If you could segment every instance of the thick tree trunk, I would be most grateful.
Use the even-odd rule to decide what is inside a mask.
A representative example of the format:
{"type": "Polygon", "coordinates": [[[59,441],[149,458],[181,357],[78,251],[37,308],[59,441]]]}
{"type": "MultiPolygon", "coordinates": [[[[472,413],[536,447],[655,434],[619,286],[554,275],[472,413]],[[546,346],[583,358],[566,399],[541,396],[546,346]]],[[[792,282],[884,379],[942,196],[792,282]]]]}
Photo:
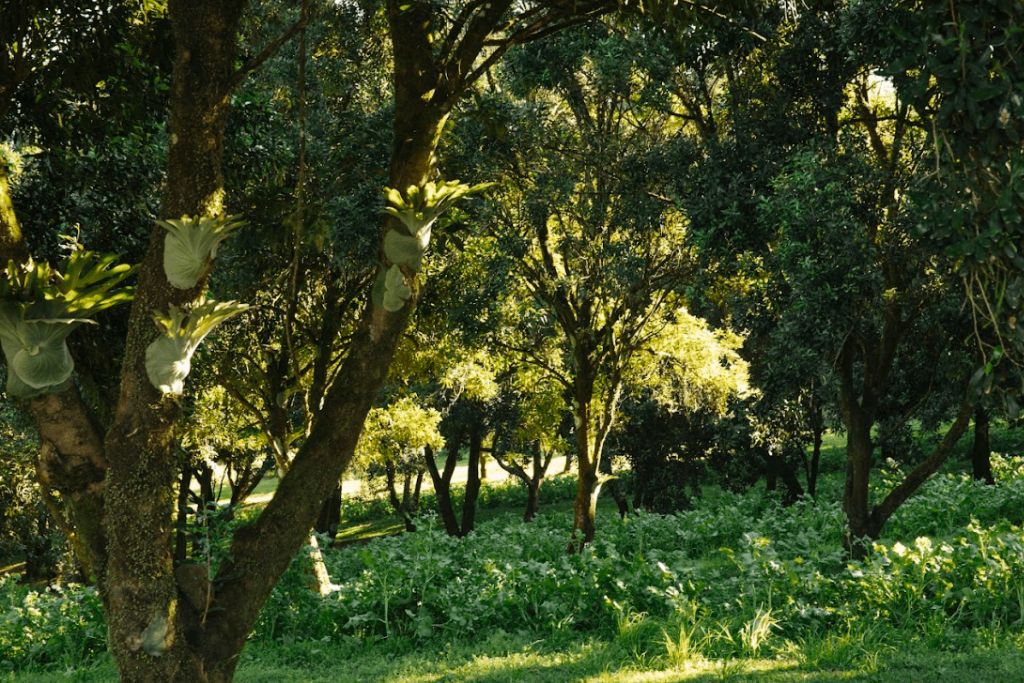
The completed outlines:
{"type": "MultiPolygon", "coordinates": [[[[171,287],[163,271],[164,230],[155,227],[140,271],[126,345],[119,402],[104,446],[110,466],[105,499],[108,557],[106,581],[108,641],[124,681],[204,680],[206,675],[201,660],[189,646],[201,615],[180,595],[175,578],[170,535],[176,467],[172,435],[178,412],[175,401],[164,398],[149,382],[144,365],[146,347],[158,334],[152,322],[153,313],[194,301],[203,285],[187,291],[171,287]]],[[[168,171],[161,215],[171,217],[221,214],[223,195],[223,140],[236,55],[236,31],[245,0],[170,0],[169,12],[177,50],[172,79],[168,171]]]]}
{"type": "Polygon", "coordinates": [[[975,426],[973,445],[971,451],[972,475],[975,480],[983,481],[990,485],[994,485],[995,481],[991,465],[991,453],[989,419],[988,411],[984,408],[979,406],[975,410],[974,422],[975,426]]]}
{"type": "Polygon", "coordinates": [[[871,523],[869,503],[869,481],[873,448],[871,437],[871,422],[857,409],[853,409],[847,419],[847,469],[843,505],[847,520],[847,529],[846,546],[855,557],[861,557],[866,553],[865,539],[875,538],[877,531],[871,523]]]}

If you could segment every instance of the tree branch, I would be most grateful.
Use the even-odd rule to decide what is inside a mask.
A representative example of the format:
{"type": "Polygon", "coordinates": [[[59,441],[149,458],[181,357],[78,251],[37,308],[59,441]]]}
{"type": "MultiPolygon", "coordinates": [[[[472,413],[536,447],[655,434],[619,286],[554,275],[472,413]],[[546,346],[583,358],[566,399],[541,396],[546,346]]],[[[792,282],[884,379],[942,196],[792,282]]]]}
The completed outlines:
{"type": "Polygon", "coordinates": [[[240,67],[232,76],[226,87],[225,96],[229,95],[253,72],[259,68],[279,51],[282,46],[306,27],[309,19],[304,6],[304,12],[296,22],[268,44],[256,55],[240,67]]]}

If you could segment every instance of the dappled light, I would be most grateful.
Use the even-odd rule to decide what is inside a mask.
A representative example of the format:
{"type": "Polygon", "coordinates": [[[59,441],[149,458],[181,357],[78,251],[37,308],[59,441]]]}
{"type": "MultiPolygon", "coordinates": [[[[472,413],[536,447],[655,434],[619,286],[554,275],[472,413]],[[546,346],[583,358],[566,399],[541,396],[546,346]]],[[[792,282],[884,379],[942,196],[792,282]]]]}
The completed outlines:
{"type": "Polygon", "coordinates": [[[1024,680],[1024,150],[1024,3],[902,0],[295,0],[0,0],[0,679],[197,683],[252,681],[544,682],[1024,680]]]}

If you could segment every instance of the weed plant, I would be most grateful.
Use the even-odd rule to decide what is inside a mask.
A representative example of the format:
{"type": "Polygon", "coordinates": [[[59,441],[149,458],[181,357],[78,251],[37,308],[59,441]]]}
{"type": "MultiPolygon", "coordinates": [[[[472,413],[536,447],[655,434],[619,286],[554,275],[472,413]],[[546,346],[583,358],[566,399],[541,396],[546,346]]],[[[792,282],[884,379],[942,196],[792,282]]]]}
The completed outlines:
{"type": "MultiPolygon", "coordinates": [[[[264,608],[249,647],[255,650],[305,643],[341,644],[397,654],[477,647],[503,632],[517,642],[575,643],[594,638],[638,668],[683,667],[710,660],[724,670],[755,659],[785,658],[808,670],[853,669],[870,674],[892,658],[919,649],[956,652],[1019,642],[1024,625],[1024,461],[996,456],[997,487],[984,486],[959,473],[939,474],[898,512],[866,560],[850,561],[842,549],[843,517],[838,498],[839,479],[826,480],[818,502],[807,498],[785,508],[758,488],[739,495],[711,489],[689,510],[666,516],[639,512],[621,520],[605,514],[600,520],[597,540],[581,554],[566,554],[570,510],[545,512],[529,525],[520,521],[514,484],[495,489],[485,504],[510,507],[507,513],[487,520],[465,539],[449,537],[428,519],[419,531],[328,551],[325,556],[337,591],[322,599],[308,590],[301,560],[297,560],[264,608]]],[[[12,671],[89,667],[103,650],[104,625],[94,590],[72,586],[40,590],[25,588],[8,579],[0,584],[0,666],[12,671]]]]}

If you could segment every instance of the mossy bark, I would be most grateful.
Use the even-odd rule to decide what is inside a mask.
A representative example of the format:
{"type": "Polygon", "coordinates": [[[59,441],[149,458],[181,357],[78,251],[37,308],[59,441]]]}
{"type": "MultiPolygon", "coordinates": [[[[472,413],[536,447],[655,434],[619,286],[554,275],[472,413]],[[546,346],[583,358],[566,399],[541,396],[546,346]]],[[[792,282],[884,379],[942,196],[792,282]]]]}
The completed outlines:
{"type": "MultiPolygon", "coordinates": [[[[239,654],[262,606],[311,529],[323,504],[352,458],[366,416],[384,382],[396,348],[418,297],[420,282],[412,280],[413,297],[398,312],[390,313],[371,304],[367,307],[337,377],[325,394],[320,414],[279,485],[276,494],[255,522],[237,530],[228,556],[215,579],[214,604],[225,608],[210,612],[203,629],[202,651],[209,681],[231,680],[239,654]]],[[[395,77],[396,114],[389,186],[401,188],[424,183],[431,174],[435,150],[449,111],[424,95],[437,86],[437,74],[431,67],[431,49],[423,29],[424,11],[418,4],[406,12],[393,3],[388,7],[395,53],[395,77]]],[[[380,230],[402,229],[399,223],[389,220],[380,230]]]]}
{"type": "MultiPolygon", "coordinates": [[[[144,367],[145,349],[157,334],[152,314],[195,301],[205,283],[187,291],[171,287],[163,271],[164,231],[155,227],[140,272],[128,330],[119,401],[104,443],[109,467],[106,483],[105,516],[108,556],[104,590],[107,602],[108,640],[123,681],[205,681],[205,667],[195,647],[202,614],[180,593],[174,571],[172,544],[175,481],[179,470],[173,447],[178,405],[151,385],[144,367]]],[[[245,0],[170,0],[169,11],[176,47],[171,96],[168,172],[161,214],[167,218],[221,213],[223,140],[236,56],[236,33],[245,0]]]]}
{"type": "Polygon", "coordinates": [[[5,267],[9,260],[13,260],[20,263],[27,259],[28,253],[13,204],[9,179],[8,168],[4,162],[0,159],[0,267],[5,267]]]}

